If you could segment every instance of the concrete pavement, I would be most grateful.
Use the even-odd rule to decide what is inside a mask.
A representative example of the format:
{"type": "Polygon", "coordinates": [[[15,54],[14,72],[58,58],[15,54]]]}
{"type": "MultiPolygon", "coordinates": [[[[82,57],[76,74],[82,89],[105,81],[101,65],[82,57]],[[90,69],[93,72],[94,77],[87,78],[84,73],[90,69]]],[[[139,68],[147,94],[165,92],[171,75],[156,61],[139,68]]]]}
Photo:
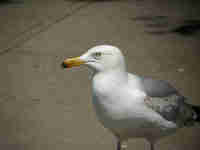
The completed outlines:
{"type": "MultiPolygon", "coordinates": [[[[126,57],[128,65],[128,70],[133,73],[168,80],[182,92],[185,96],[190,98],[191,103],[200,105],[199,96],[199,77],[200,73],[199,66],[199,33],[191,36],[184,36],[169,32],[162,32],[177,26],[186,20],[193,18],[193,20],[199,17],[199,14],[197,5],[191,5],[188,1],[184,0],[185,5],[181,5],[180,1],[172,1],[160,3],[159,1],[154,0],[150,1],[93,1],[89,2],[73,1],[76,4],[88,3],[81,9],[69,17],[58,22],[41,32],[37,32],[34,37],[30,36],[29,40],[24,41],[10,49],[7,53],[3,53],[0,57],[0,66],[1,70],[0,87],[0,142],[2,149],[8,150],[12,149],[19,150],[42,150],[46,149],[50,150],[83,149],[115,149],[115,142],[111,134],[99,124],[92,108],[90,83],[88,70],[85,68],[76,68],[68,70],[62,70],[59,65],[65,57],[78,56],[94,45],[103,44],[112,44],[121,48],[126,57]],[[158,30],[160,34],[154,33],[158,30]]],[[[183,150],[181,149],[195,150],[199,150],[199,127],[180,130],[176,135],[165,138],[158,144],[157,149],[168,150],[183,150]]],[[[141,150],[148,149],[150,146],[141,139],[129,141],[129,149],[137,149],[141,150]]],[[[46,8],[51,7],[54,15],[54,9],[55,3],[52,3],[46,8]]],[[[59,9],[61,5],[57,3],[59,9]]]]}
{"type": "Polygon", "coordinates": [[[34,0],[35,1],[29,0],[24,1],[18,0],[10,0],[6,1],[2,1],[0,4],[1,13],[0,20],[0,30],[1,34],[0,39],[0,53],[3,53],[8,51],[14,48],[37,35],[37,34],[46,30],[55,24],[69,17],[74,13],[80,9],[88,5],[88,2],[79,2],[60,0],[55,1],[51,0],[42,0],[44,1],[34,0]]]}

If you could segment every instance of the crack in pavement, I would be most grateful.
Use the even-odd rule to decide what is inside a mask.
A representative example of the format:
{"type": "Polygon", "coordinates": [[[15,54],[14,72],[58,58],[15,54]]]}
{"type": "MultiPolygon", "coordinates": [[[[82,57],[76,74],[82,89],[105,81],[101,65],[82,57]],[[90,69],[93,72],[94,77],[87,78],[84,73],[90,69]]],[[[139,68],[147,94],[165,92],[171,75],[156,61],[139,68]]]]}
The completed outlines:
{"type": "MultiPolygon", "coordinates": [[[[46,25],[41,26],[41,23],[37,23],[37,24],[32,26],[26,30],[22,32],[13,40],[12,39],[12,44],[10,44],[5,48],[0,51],[0,56],[1,56],[11,51],[16,48],[18,48],[24,43],[32,39],[39,34],[48,30],[53,26],[56,24],[57,24],[70,17],[71,17],[78,12],[83,9],[86,8],[92,4],[94,3],[89,1],[83,4],[79,4],[81,5],[79,6],[73,10],[69,12],[68,12],[62,16],[59,17],[49,23],[45,24],[46,25]]],[[[70,6],[72,10],[73,9],[72,7],[78,3],[76,2],[75,2],[70,6]]]]}

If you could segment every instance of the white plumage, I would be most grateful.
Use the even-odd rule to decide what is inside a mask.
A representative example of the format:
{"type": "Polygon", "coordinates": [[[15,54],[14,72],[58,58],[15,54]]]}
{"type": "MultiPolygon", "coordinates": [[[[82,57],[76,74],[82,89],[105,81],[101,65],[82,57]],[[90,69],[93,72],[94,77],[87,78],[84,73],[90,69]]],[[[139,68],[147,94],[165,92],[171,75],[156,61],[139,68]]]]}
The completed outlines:
{"type": "Polygon", "coordinates": [[[187,126],[189,124],[193,124],[199,121],[199,107],[185,103],[185,98],[174,88],[165,81],[158,80],[154,80],[150,78],[144,78],[131,74],[126,71],[126,66],[124,57],[120,50],[116,47],[107,45],[101,45],[90,49],[83,55],[75,59],[68,59],[64,61],[63,66],[66,67],[76,66],[81,64],[85,64],[93,71],[92,82],[92,88],[93,104],[98,118],[105,128],[109,129],[116,137],[118,142],[117,149],[126,148],[122,143],[130,138],[135,138],[139,137],[147,139],[151,144],[151,150],[154,150],[154,143],[160,138],[172,134],[179,128],[183,126],[187,126]]]}

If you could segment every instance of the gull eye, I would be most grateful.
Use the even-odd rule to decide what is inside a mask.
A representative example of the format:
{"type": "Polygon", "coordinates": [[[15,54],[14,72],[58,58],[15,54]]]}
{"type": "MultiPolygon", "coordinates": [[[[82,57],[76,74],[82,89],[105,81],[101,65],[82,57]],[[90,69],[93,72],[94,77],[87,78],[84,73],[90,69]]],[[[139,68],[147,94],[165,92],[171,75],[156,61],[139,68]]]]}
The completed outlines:
{"type": "Polygon", "coordinates": [[[95,54],[93,55],[95,59],[99,59],[102,55],[102,53],[100,52],[95,52],[97,53],[93,53],[95,54]]]}

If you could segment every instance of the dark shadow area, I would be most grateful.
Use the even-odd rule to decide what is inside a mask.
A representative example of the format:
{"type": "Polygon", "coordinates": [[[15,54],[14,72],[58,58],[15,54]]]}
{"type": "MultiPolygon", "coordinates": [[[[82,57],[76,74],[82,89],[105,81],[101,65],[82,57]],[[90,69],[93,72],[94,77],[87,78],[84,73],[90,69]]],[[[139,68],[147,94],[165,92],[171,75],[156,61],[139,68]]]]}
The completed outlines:
{"type": "Polygon", "coordinates": [[[131,18],[130,19],[134,21],[157,21],[165,19],[165,20],[169,17],[165,16],[159,15],[161,16],[142,16],[131,18]]]}
{"type": "Polygon", "coordinates": [[[187,19],[180,21],[182,20],[176,22],[172,21],[174,19],[172,19],[167,16],[141,16],[139,17],[131,18],[132,22],[133,21],[143,22],[146,29],[147,29],[146,32],[152,34],[160,35],[173,33],[178,34],[184,36],[190,36],[194,35],[198,32],[200,31],[200,19],[187,19]]]}
{"type": "Polygon", "coordinates": [[[169,22],[169,18],[166,16],[141,16],[139,17],[131,18],[132,21],[143,22],[146,28],[158,29],[162,29],[166,28],[164,29],[168,28],[169,24],[170,24],[169,22]]]}
{"type": "Polygon", "coordinates": [[[15,4],[20,4],[24,2],[21,0],[0,0],[0,5],[4,5],[15,4]]]}
{"type": "Polygon", "coordinates": [[[0,3],[7,3],[11,2],[11,0],[0,0],[0,3]]]}
{"type": "Polygon", "coordinates": [[[155,24],[153,23],[146,24],[147,27],[152,28],[165,28],[169,26],[169,23],[167,22],[159,22],[155,24]]]}
{"type": "Polygon", "coordinates": [[[184,24],[180,25],[177,27],[171,30],[172,33],[175,33],[185,36],[193,35],[200,31],[200,20],[184,20],[184,24]]]}
{"type": "Polygon", "coordinates": [[[167,31],[146,31],[146,33],[158,35],[162,35],[169,34],[171,32],[167,31]]]}

